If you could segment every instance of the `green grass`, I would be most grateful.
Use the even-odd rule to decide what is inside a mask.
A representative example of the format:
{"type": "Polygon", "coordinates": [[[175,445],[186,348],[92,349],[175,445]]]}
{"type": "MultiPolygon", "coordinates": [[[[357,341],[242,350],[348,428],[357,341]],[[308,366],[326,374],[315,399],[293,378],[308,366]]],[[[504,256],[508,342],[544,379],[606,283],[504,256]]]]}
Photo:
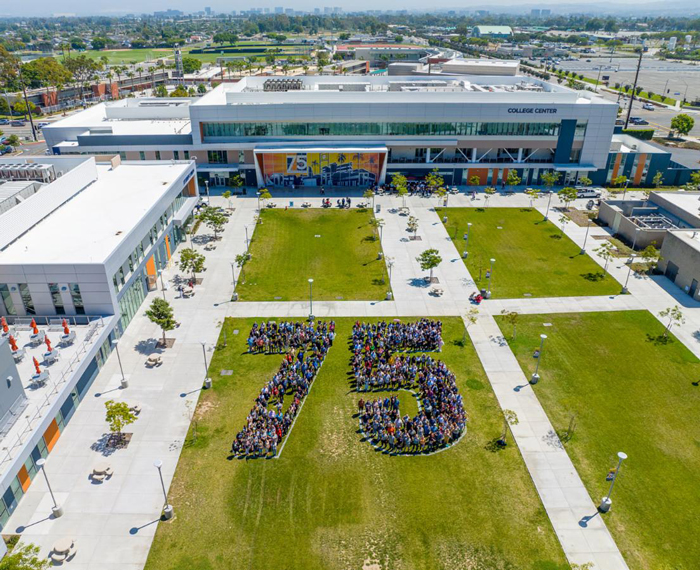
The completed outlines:
{"type": "MultiPolygon", "coordinates": [[[[534,390],[557,431],[567,430],[572,413],[576,415],[576,428],[572,439],[565,446],[594,501],[607,494],[606,472],[616,464],[616,452],[623,451],[629,456],[613,494],[613,509],[604,519],[632,570],[689,570],[697,568],[700,557],[700,537],[697,532],[700,503],[700,436],[697,431],[700,406],[700,364],[693,354],[672,336],[664,343],[662,326],[648,311],[633,312],[520,316],[516,340],[510,343],[526,374],[534,371],[533,347],[539,345],[539,333],[548,334],[540,370],[542,379],[534,390]],[[551,327],[543,327],[543,322],[553,323],[551,327]]],[[[502,331],[510,339],[512,328],[501,321],[502,331]]]]}
{"type": "Polygon", "coordinates": [[[213,353],[211,368],[213,389],[202,394],[198,409],[198,439],[194,443],[189,432],[169,495],[177,516],[172,522],[159,525],[146,570],[202,570],[275,569],[294,570],[399,569],[446,570],[486,568],[496,570],[560,570],[569,568],[516,446],[497,452],[488,451],[485,446],[500,433],[502,422],[499,408],[472,345],[458,346],[464,331],[461,320],[453,317],[444,321],[445,346],[441,356],[455,372],[469,418],[468,432],[456,446],[431,456],[391,457],[375,451],[357,432],[356,408],[359,395],[349,390],[349,352],[346,342],[355,318],[337,320],[338,335],[317,378],[279,459],[265,460],[226,460],[232,440],[241,428],[260,388],[278,368],[282,355],[244,355],[245,340],[253,319],[225,320],[228,346],[213,353]],[[234,369],[233,376],[219,376],[220,369],[234,369]]]}
{"type": "MultiPolygon", "coordinates": [[[[460,253],[465,249],[463,236],[467,231],[467,223],[472,223],[468,247],[469,255],[466,261],[467,268],[480,287],[487,288],[486,270],[490,267],[490,259],[495,258],[492,292],[493,298],[514,298],[529,294],[533,297],[597,295],[620,293],[620,285],[610,277],[603,277],[603,271],[588,255],[579,255],[581,249],[550,222],[544,222],[542,214],[531,208],[450,208],[438,210],[439,215],[449,217],[445,227],[460,253]]],[[[560,217],[559,213],[550,208],[550,217],[560,217]]],[[[588,247],[594,247],[595,243],[589,242],[588,247]]]]}
{"type": "Polygon", "coordinates": [[[315,209],[263,210],[261,219],[263,223],[256,226],[250,249],[253,258],[244,266],[245,280],[236,289],[243,301],[271,301],[307,300],[309,296],[308,278],[313,278],[313,300],[320,300],[376,300],[383,299],[390,288],[385,262],[376,258],[381,248],[369,222],[372,217],[371,211],[358,209],[346,211],[315,209]]]}

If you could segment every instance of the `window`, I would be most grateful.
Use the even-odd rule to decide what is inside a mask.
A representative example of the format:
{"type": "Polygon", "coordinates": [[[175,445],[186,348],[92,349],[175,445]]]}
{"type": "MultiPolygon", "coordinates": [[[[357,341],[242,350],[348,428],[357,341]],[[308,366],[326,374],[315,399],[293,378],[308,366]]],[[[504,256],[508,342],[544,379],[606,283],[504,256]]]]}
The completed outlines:
{"type": "Polygon", "coordinates": [[[190,160],[190,155],[189,151],[185,150],[184,153],[184,159],[186,160],[190,160]]]}
{"type": "Polygon", "coordinates": [[[179,160],[179,151],[175,150],[174,152],[173,150],[173,159],[175,160],[179,160]]]}
{"type": "Polygon", "coordinates": [[[55,310],[57,315],[65,315],[65,309],[59,286],[57,283],[49,283],[49,290],[55,310]]]}
{"type": "Polygon", "coordinates": [[[85,310],[81,293],[80,288],[78,284],[72,283],[74,284],[69,284],[69,287],[74,308],[75,308],[76,314],[83,315],[85,314],[85,310]]]}
{"type": "Polygon", "coordinates": [[[0,284],[0,301],[4,306],[5,312],[9,315],[17,315],[14,303],[11,297],[9,288],[7,284],[0,284]]]}
{"type": "Polygon", "coordinates": [[[120,150],[119,155],[122,161],[123,160],[127,160],[127,157],[126,152],[120,150]]]}
{"type": "Polygon", "coordinates": [[[161,160],[161,152],[159,151],[155,151],[155,159],[157,160],[161,160]]]}
{"type": "Polygon", "coordinates": [[[216,150],[208,151],[208,162],[216,164],[224,164],[227,162],[226,151],[216,150]]]}
{"type": "Polygon", "coordinates": [[[32,298],[31,293],[27,284],[21,283],[19,286],[20,293],[26,314],[31,315],[35,315],[36,313],[34,304],[32,298]]]}
{"type": "Polygon", "coordinates": [[[144,151],[139,151],[139,159],[142,161],[146,160],[145,153],[144,151]]]}
{"type": "Polygon", "coordinates": [[[245,162],[245,152],[241,150],[239,151],[238,152],[238,163],[240,164],[244,164],[245,162]]]}

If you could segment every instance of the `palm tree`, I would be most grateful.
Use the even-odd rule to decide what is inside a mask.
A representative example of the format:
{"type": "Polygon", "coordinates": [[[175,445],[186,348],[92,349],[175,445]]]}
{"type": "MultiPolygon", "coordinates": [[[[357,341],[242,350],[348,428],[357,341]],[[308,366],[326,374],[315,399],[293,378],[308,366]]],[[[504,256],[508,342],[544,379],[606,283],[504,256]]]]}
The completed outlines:
{"type": "Polygon", "coordinates": [[[338,155],[338,163],[341,164],[345,163],[347,159],[345,154],[343,153],[342,153],[338,155]]]}
{"type": "Polygon", "coordinates": [[[127,71],[126,75],[131,81],[130,90],[133,94],[134,88],[134,84],[133,80],[134,76],[134,72],[130,70],[128,71],[127,71]]]}

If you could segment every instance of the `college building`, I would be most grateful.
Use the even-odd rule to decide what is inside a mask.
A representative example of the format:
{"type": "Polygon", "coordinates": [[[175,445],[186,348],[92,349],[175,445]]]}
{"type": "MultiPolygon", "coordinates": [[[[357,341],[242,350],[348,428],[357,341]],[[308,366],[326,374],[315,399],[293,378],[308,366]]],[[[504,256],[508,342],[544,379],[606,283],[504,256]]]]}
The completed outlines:
{"type": "Polygon", "coordinates": [[[184,228],[199,198],[193,161],[180,161],[123,163],[118,155],[94,157],[16,157],[0,159],[0,370],[3,374],[0,393],[0,531],[37,474],[37,461],[49,454],[119,338],[141,306],[148,291],[157,288],[159,273],[166,267],[185,236],[184,228]]]}

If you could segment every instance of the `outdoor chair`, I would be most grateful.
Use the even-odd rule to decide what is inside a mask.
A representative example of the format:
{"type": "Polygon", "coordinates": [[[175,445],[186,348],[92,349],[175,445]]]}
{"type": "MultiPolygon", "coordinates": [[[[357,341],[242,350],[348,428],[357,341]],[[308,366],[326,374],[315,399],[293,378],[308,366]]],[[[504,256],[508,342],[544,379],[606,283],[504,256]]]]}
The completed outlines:
{"type": "Polygon", "coordinates": [[[68,346],[72,344],[75,340],[76,339],[76,335],[75,331],[70,331],[69,334],[65,334],[61,335],[59,343],[60,344],[64,346],[68,346]]]}

